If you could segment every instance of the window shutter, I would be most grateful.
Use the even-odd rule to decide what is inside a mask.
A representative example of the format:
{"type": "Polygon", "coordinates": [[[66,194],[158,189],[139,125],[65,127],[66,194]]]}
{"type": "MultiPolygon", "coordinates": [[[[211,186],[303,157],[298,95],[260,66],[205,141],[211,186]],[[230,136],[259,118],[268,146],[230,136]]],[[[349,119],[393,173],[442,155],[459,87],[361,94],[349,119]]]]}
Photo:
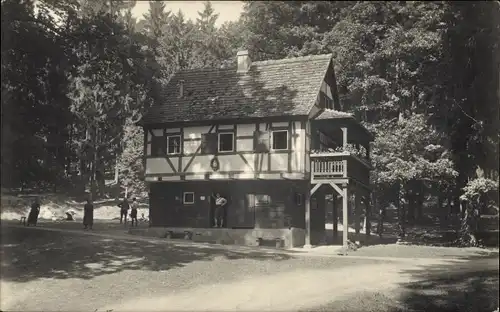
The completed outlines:
{"type": "Polygon", "coordinates": [[[270,132],[268,131],[258,131],[258,130],[254,132],[254,139],[255,151],[258,152],[269,152],[270,148],[270,132]]]}
{"type": "Polygon", "coordinates": [[[204,133],[206,134],[202,134],[202,143],[201,141],[202,147],[202,153],[205,154],[215,154],[217,150],[217,134],[213,133],[204,133]]]}
{"type": "Polygon", "coordinates": [[[165,155],[166,149],[166,139],[162,136],[152,136],[151,145],[151,156],[161,156],[165,155]]]}

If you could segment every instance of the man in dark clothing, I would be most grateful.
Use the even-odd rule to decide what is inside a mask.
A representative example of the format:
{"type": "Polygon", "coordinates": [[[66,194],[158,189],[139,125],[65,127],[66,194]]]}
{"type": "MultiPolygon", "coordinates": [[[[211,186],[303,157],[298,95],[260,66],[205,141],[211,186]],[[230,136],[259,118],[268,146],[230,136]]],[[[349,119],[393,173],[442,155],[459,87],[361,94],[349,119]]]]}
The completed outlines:
{"type": "Polygon", "coordinates": [[[377,233],[381,239],[383,232],[383,222],[384,224],[386,212],[384,207],[381,207],[379,210],[378,222],[377,227],[377,233]]]}
{"type": "Polygon", "coordinates": [[[88,199],[86,204],[84,206],[84,214],[83,221],[84,229],[90,228],[90,230],[92,230],[93,224],[93,217],[94,207],[91,199],[88,199]]]}
{"type": "Polygon", "coordinates": [[[125,224],[127,223],[127,219],[128,211],[130,206],[128,202],[128,198],[127,200],[126,196],[122,202],[118,204],[118,206],[121,210],[120,211],[120,225],[123,221],[124,219],[125,224]]]}
{"type": "Polygon", "coordinates": [[[38,218],[40,211],[40,202],[38,198],[35,198],[35,200],[31,206],[31,208],[30,212],[28,216],[27,225],[32,225],[36,226],[37,224],[38,218]]]}
{"type": "Polygon", "coordinates": [[[138,204],[135,197],[134,196],[131,206],[131,214],[132,228],[134,225],[134,219],[135,221],[135,225],[137,228],[138,224],[137,214],[138,212],[138,204]]]}

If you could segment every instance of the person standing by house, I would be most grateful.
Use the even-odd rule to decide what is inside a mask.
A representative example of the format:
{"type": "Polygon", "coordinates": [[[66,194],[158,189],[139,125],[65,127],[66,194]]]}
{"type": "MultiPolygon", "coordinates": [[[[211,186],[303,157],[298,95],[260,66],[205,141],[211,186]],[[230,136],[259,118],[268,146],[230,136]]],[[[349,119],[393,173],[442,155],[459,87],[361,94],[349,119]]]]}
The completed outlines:
{"type": "Polygon", "coordinates": [[[40,211],[40,202],[38,197],[37,196],[31,206],[31,208],[28,217],[27,224],[28,226],[32,224],[35,226],[37,225],[38,218],[40,211]]]}
{"type": "Polygon", "coordinates": [[[84,214],[83,221],[84,229],[90,228],[88,229],[92,230],[93,224],[93,217],[94,207],[92,201],[93,200],[89,198],[84,206],[84,214]]]}
{"type": "Polygon", "coordinates": [[[215,220],[215,227],[219,227],[220,228],[224,226],[225,225],[224,214],[225,205],[227,204],[227,200],[218,193],[214,196],[215,204],[215,209],[214,214],[215,220]]]}
{"type": "Polygon", "coordinates": [[[118,206],[120,209],[120,223],[121,225],[124,220],[125,224],[127,223],[127,217],[129,208],[130,206],[127,197],[124,197],[124,200],[118,204],[118,206]]]}
{"type": "Polygon", "coordinates": [[[134,196],[131,206],[131,216],[132,228],[134,225],[134,219],[135,221],[135,225],[137,228],[138,224],[137,214],[138,212],[138,203],[135,197],[134,196]]]}
{"type": "Polygon", "coordinates": [[[379,212],[377,228],[377,233],[380,238],[382,238],[383,232],[383,224],[385,220],[386,215],[386,211],[385,207],[380,207],[379,212]]]}

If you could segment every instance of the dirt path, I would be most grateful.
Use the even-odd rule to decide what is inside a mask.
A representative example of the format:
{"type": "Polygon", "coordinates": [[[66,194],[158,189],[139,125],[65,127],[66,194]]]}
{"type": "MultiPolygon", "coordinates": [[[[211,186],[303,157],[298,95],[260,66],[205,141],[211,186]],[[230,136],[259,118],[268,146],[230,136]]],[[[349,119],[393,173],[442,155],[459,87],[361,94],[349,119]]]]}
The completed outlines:
{"type": "MultiPolygon", "coordinates": [[[[232,311],[236,310],[291,311],[306,310],[347,301],[355,305],[359,300],[359,293],[382,294],[398,300],[403,291],[412,291],[407,282],[425,281],[428,285],[431,272],[447,275],[435,285],[447,285],[453,269],[463,273],[468,269],[473,269],[470,275],[477,289],[478,272],[484,271],[485,263],[496,268],[496,259],[490,257],[475,261],[475,266],[453,259],[412,258],[400,259],[361,257],[316,256],[233,246],[171,243],[154,239],[141,238],[133,239],[99,233],[53,229],[41,229],[14,227],[2,227],[2,250],[1,309],[13,311],[66,311],[70,310],[103,311],[232,311]]],[[[418,299],[422,302],[448,298],[450,293],[444,293],[437,298],[431,293],[418,299]]],[[[436,286],[418,285],[417,290],[427,287],[432,291],[436,286]]],[[[467,280],[467,276],[458,276],[457,281],[467,280]]]]}
{"type": "Polygon", "coordinates": [[[185,291],[164,296],[139,298],[118,304],[102,307],[99,311],[113,310],[118,311],[225,311],[245,310],[250,311],[295,311],[319,306],[337,300],[343,300],[358,292],[382,292],[387,293],[397,288],[399,284],[413,280],[407,275],[400,272],[415,266],[408,263],[358,266],[354,269],[350,267],[333,270],[302,270],[265,276],[254,277],[234,282],[202,286],[185,291]]]}

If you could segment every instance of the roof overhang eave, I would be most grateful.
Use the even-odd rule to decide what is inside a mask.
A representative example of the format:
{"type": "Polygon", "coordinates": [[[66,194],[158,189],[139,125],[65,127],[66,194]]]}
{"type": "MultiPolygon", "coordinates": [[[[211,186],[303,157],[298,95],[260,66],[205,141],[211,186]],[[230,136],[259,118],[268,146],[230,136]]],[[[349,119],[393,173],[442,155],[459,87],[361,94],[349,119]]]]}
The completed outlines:
{"type": "Polygon", "coordinates": [[[159,121],[151,122],[142,122],[141,126],[151,128],[162,127],[199,126],[217,124],[231,124],[254,123],[264,121],[270,121],[270,120],[278,122],[283,121],[297,120],[298,121],[303,120],[307,120],[308,116],[309,115],[303,114],[283,115],[277,116],[255,117],[226,118],[218,118],[202,120],[187,120],[167,121],[163,122],[159,121]]]}
{"type": "Polygon", "coordinates": [[[371,142],[374,141],[375,137],[373,133],[371,132],[358,121],[354,116],[350,116],[346,115],[347,116],[334,116],[321,118],[317,118],[312,120],[313,122],[317,122],[318,124],[332,122],[330,121],[335,121],[339,122],[347,127],[355,127],[360,131],[361,131],[366,135],[366,139],[371,142]]]}

